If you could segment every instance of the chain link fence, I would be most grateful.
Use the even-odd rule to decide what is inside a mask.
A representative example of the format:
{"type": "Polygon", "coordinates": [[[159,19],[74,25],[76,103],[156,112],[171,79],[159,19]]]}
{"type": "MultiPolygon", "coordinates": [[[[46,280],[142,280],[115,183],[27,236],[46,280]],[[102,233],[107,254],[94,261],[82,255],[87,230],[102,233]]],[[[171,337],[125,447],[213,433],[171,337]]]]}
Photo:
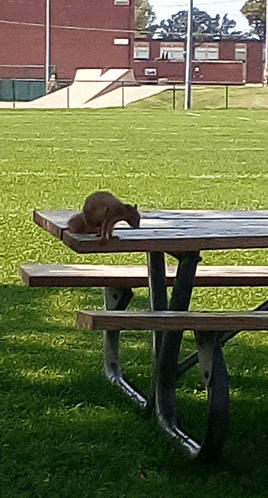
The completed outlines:
{"type": "MultiPolygon", "coordinates": [[[[54,92],[57,103],[52,105],[53,108],[68,108],[91,107],[90,102],[95,102],[92,107],[131,107],[142,109],[171,109],[175,111],[184,111],[185,89],[183,84],[166,86],[156,85],[133,86],[133,81],[102,81],[103,87],[100,91],[96,85],[96,97],[102,96],[100,100],[94,96],[89,97],[94,84],[99,85],[100,81],[77,81],[75,88],[65,82],[61,83],[59,90],[64,87],[64,93],[54,92]],[[81,87],[84,82],[85,88],[81,87]],[[134,95],[130,99],[130,94],[134,95]]],[[[268,87],[261,85],[247,85],[241,86],[235,85],[201,86],[192,84],[191,95],[191,110],[198,110],[243,108],[248,109],[268,109],[268,87]]],[[[32,101],[45,95],[45,80],[19,79],[1,79],[0,84],[0,100],[15,107],[17,102],[23,102],[32,101]]]]}
{"type": "MultiPolygon", "coordinates": [[[[268,86],[258,85],[233,86],[229,85],[207,86],[199,86],[193,85],[191,91],[191,110],[226,109],[238,108],[251,109],[268,109],[268,86]]],[[[141,102],[135,102],[129,105],[136,107],[157,108],[166,108],[180,111],[184,110],[185,90],[184,85],[174,85],[168,90],[156,95],[154,95],[141,102]]]]}

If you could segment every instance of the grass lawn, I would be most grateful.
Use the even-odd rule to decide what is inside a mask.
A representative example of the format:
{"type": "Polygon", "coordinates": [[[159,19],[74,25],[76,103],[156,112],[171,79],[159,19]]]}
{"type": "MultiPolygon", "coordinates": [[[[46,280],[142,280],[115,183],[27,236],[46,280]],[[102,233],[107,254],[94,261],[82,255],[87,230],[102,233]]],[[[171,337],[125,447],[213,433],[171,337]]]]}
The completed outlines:
{"type": "MultiPolygon", "coordinates": [[[[226,98],[226,86],[206,86],[192,85],[192,92],[191,105],[193,110],[216,109],[226,109],[227,106],[230,109],[238,108],[243,109],[268,109],[268,88],[261,86],[228,86],[228,95],[226,98]]],[[[144,100],[138,101],[131,104],[131,108],[142,109],[146,108],[171,109],[173,106],[173,92],[169,90],[153,96],[144,100]]],[[[176,89],[175,108],[179,110],[184,109],[184,85],[177,85],[176,89]]]]}
{"type": "MultiPolygon", "coordinates": [[[[0,430],[1,440],[0,489],[4,498],[74,498],[170,498],[177,497],[241,498],[267,496],[266,472],[268,445],[267,420],[268,414],[267,333],[242,333],[225,346],[224,351],[230,377],[230,434],[218,466],[201,466],[185,458],[180,449],[167,440],[152,418],[147,418],[127,400],[111,388],[102,373],[102,341],[99,335],[76,329],[76,312],[85,307],[98,309],[103,306],[102,290],[68,289],[29,289],[22,284],[18,276],[18,265],[25,263],[145,263],[145,255],[77,255],[32,223],[32,209],[80,208],[86,196],[97,190],[109,190],[124,202],[137,203],[140,209],[268,209],[268,113],[264,110],[194,110],[190,112],[172,111],[164,99],[158,109],[138,102],[125,109],[54,111],[1,110],[1,172],[0,257],[1,273],[0,298],[1,320],[0,380],[1,391],[0,430]]],[[[191,309],[251,309],[267,299],[266,289],[194,289],[191,309]]],[[[145,393],[150,382],[151,362],[150,335],[134,332],[122,336],[122,361],[128,379],[140,386],[145,393]]],[[[197,390],[199,378],[197,369],[192,369],[178,386],[178,409],[183,422],[197,436],[204,417],[204,393],[197,390]]],[[[203,264],[267,264],[268,251],[235,251],[202,253],[203,264]]],[[[138,290],[132,304],[137,309],[147,308],[147,291],[138,290]]],[[[191,351],[195,346],[190,333],[184,340],[184,351],[191,351]]]]}

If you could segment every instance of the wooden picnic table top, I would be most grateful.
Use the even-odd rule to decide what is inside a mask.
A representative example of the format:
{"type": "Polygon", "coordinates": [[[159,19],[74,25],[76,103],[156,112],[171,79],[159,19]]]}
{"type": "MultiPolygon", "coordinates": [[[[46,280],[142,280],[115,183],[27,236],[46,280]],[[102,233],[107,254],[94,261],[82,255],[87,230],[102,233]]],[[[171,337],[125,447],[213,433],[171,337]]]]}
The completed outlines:
{"type": "Polygon", "coordinates": [[[64,242],[66,246],[78,253],[105,253],[128,252],[181,252],[205,250],[227,249],[268,248],[268,211],[200,211],[176,210],[142,211],[140,229],[132,229],[126,222],[121,222],[116,225],[113,234],[119,237],[118,239],[111,239],[105,245],[101,245],[97,236],[92,234],[71,234],[67,229],[67,224],[70,217],[78,212],[66,209],[61,211],[34,211],[34,221],[44,229],[64,242]]]}

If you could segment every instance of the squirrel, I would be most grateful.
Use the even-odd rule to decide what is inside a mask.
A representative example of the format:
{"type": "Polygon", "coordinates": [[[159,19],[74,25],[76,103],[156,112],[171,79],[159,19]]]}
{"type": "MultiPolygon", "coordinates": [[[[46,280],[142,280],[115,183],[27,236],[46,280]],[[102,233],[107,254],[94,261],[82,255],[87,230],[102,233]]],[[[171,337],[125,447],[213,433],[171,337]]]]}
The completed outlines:
{"type": "Polygon", "coordinates": [[[112,236],[112,232],[115,224],[120,221],[125,221],[133,228],[139,228],[140,219],[140,215],[137,209],[137,203],[134,207],[128,204],[124,204],[108,192],[96,192],[86,198],[83,208],[81,213],[75,215],[68,220],[68,230],[72,233],[96,233],[100,238],[100,242],[103,246],[112,236]]]}

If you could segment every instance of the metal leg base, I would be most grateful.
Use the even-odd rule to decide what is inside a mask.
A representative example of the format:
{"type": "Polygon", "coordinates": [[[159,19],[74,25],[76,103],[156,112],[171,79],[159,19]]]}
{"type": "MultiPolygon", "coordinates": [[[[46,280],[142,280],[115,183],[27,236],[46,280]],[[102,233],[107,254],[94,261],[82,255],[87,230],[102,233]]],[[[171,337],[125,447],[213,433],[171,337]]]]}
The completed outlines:
{"type": "Polygon", "coordinates": [[[176,373],[169,360],[172,346],[172,340],[165,344],[165,336],[163,340],[163,346],[159,356],[157,382],[156,383],[156,414],[159,424],[167,433],[170,436],[179,442],[184,450],[191,458],[206,462],[210,462],[214,461],[219,457],[227,435],[229,395],[228,377],[221,350],[220,340],[214,333],[212,338],[204,341],[203,345],[198,347],[198,354],[202,377],[208,391],[208,402],[209,406],[207,424],[204,436],[201,443],[199,443],[185,433],[181,426],[177,413],[175,395],[176,373]]]}
{"type": "MultiPolygon", "coordinates": [[[[110,381],[112,385],[117,386],[122,393],[127,396],[138,406],[145,408],[147,404],[147,399],[142,395],[122,377],[123,376],[119,358],[119,350],[120,332],[116,331],[104,331],[104,371],[106,378],[110,381]]],[[[133,296],[131,289],[120,287],[122,288],[105,288],[105,306],[107,310],[124,310],[127,306],[133,296]]]]}
{"type": "MultiPolygon", "coordinates": [[[[201,336],[197,334],[198,350],[196,354],[188,358],[184,364],[189,368],[196,363],[196,356],[199,361],[203,382],[207,388],[209,397],[209,410],[205,433],[201,443],[188,436],[181,427],[176,407],[176,382],[178,375],[178,358],[181,346],[182,334],[168,333],[163,334],[161,347],[157,359],[155,379],[155,409],[158,422],[168,435],[177,440],[188,455],[192,458],[204,461],[214,461],[220,454],[226,437],[228,420],[228,378],[222,353],[220,341],[216,334],[201,336]]],[[[179,261],[177,276],[170,304],[169,310],[186,311],[189,305],[197,263],[200,259],[198,253],[187,253],[175,255],[179,261]]],[[[182,374],[183,367],[180,371],[182,374]]]]}

